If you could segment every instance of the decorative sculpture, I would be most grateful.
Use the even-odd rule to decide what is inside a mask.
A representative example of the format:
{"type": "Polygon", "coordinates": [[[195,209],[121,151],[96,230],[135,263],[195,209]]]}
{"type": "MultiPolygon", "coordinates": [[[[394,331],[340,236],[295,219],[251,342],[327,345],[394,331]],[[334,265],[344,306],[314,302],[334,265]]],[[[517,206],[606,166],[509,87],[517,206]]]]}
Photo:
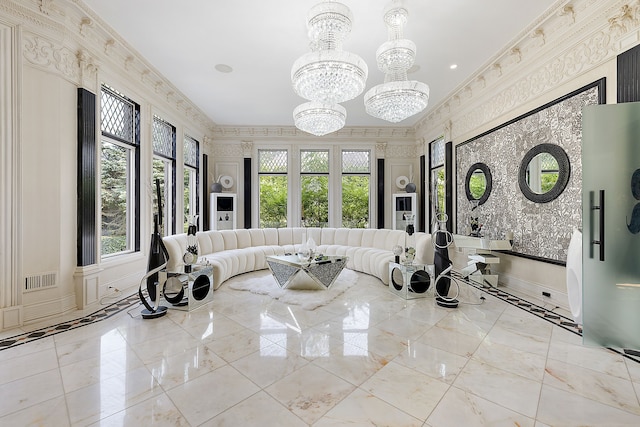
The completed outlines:
{"type": "MultiPolygon", "coordinates": [[[[166,267],[169,257],[168,252],[164,244],[160,230],[160,226],[162,223],[162,213],[160,185],[159,179],[156,179],[156,186],[158,206],[158,213],[154,215],[154,230],[151,239],[147,273],[141,280],[138,292],[139,297],[142,303],[145,307],[141,313],[143,319],[149,319],[161,317],[165,315],[167,311],[167,307],[159,305],[160,299],[160,281],[161,273],[166,267]],[[144,297],[142,290],[142,284],[146,282],[147,286],[147,291],[150,302],[144,297]]],[[[166,271],[164,275],[166,279],[166,271]]]]}

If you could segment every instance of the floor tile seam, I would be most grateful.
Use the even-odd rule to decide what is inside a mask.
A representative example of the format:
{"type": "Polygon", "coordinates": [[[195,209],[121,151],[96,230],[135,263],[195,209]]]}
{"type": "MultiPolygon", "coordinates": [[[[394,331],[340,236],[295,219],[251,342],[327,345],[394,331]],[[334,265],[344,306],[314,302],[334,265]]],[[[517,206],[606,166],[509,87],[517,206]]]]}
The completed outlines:
{"type": "MultiPolygon", "coordinates": [[[[517,373],[510,371],[504,369],[491,364],[480,361],[476,359],[473,359],[474,362],[479,363],[483,365],[488,366],[491,368],[496,369],[503,373],[516,376],[520,379],[524,379],[524,380],[533,382],[541,385],[543,382],[544,376],[542,380],[537,380],[527,377],[526,377],[517,373]]],[[[472,360],[473,356],[472,356],[468,359],[472,360]]],[[[462,373],[463,369],[459,372],[462,373]]],[[[454,384],[455,386],[455,381],[454,384]]]]}
{"type": "Polygon", "coordinates": [[[454,332],[471,338],[480,339],[481,344],[493,328],[494,324],[488,332],[483,333],[483,336],[481,337],[472,334],[464,331],[457,328],[449,328],[442,326],[438,326],[439,322],[432,326],[448,331],[454,332]]]}
{"type": "Polygon", "coordinates": [[[591,397],[583,395],[583,394],[571,391],[557,387],[551,384],[545,383],[543,381],[542,386],[543,388],[546,387],[552,388],[561,392],[571,394],[579,397],[599,404],[604,405],[617,410],[622,411],[637,417],[640,419],[640,405],[638,408],[638,412],[633,412],[621,407],[610,404],[610,403],[595,399],[591,397]]]}
{"type": "MultiPolygon", "coordinates": [[[[625,365],[625,372],[627,372],[627,377],[621,377],[617,375],[610,374],[599,370],[593,369],[587,366],[580,365],[572,362],[571,360],[567,359],[562,360],[556,357],[547,356],[546,360],[548,361],[550,360],[562,363],[568,364],[575,367],[588,370],[600,374],[607,375],[613,378],[616,378],[633,382],[632,376],[627,367],[625,365]]],[[[545,364],[546,367],[546,361],[545,364]]]]}
{"type": "Polygon", "coordinates": [[[36,406],[45,404],[45,403],[53,401],[62,398],[65,403],[65,407],[67,414],[67,418],[70,426],[72,425],[70,419],[69,413],[66,396],[66,393],[64,393],[60,396],[55,396],[43,401],[35,403],[26,407],[20,408],[13,411],[0,416],[0,425],[4,425],[2,423],[2,419],[16,414],[20,412],[26,411],[36,406]]]}
{"type": "MultiPolygon", "coordinates": [[[[210,422],[216,418],[231,410],[244,402],[249,399],[263,391],[258,385],[259,389],[256,392],[250,395],[230,406],[222,411],[207,419],[198,424],[198,426],[202,426],[210,422]]],[[[175,405],[177,409],[177,407],[174,402],[174,407],[175,405]]],[[[187,420],[186,417],[185,420],[187,420]]]]}
{"type": "MultiPolygon", "coordinates": [[[[577,365],[567,361],[560,361],[556,359],[552,358],[547,358],[547,362],[550,359],[554,361],[569,365],[576,368],[585,370],[594,375],[594,377],[603,376],[609,377],[615,380],[629,382],[636,395],[636,399],[638,404],[638,408],[640,412],[640,400],[638,398],[638,393],[634,387],[634,383],[630,375],[628,378],[623,378],[600,371],[592,369],[588,367],[577,365]]],[[[548,373],[546,369],[547,369],[547,363],[545,363],[545,378],[548,373]]],[[[639,411],[638,415],[640,415],[639,411]]]]}
{"type": "MultiPolygon", "coordinates": [[[[307,426],[311,426],[313,425],[308,423],[299,416],[293,411],[286,406],[275,396],[270,393],[267,389],[268,388],[272,386],[275,382],[264,388],[261,388],[260,391],[256,392],[254,395],[260,392],[264,392],[267,396],[273,400],[285,410],[287,411],[302,422],[303,423],[309,425],[307,426]]],[[[322,417],[315,421],[318,422],[321,418],[322,420],[322,417]]],[[[322,416],[326,415],[329,411],[328,411],[322,416]]],[[[333,409],[332,407],[330,410],[333,409]]]]}
{"type": "Polygon", "coordinates": [[[399,407],[395,404],[387,400],[382,396],[377,394],[373,391],[371,391],[363,387],[367,381],[365,381],[352,392],[347,397],[349,396],[357,390],[363,391],[366,395],[372,396],[381,401],[412,418],[424,424],[433,413],[436,409],[446,394],[447,394],[451,387],[451,384],[442,383],[447,385],[447,389],[438,400],[429,413],[425,418],[419,418],[411,414],[399,407]]]}
{"type": "MultiPolygon", "coordinates": [[[[497,368],[491,365],[487,365],[504,372],[510,374],[529,381],[537,383],[539,388],[538,393],[538,400],[536,403],[536,417],[529,416],[516,409],[508,407],[501,403],[493,399],[492,400],[492,396],[485,396],[478,393],[472,390],[467,390],[457,385],[456,382],[452,383],[452,387],[457,389],[465,393],[471,394],[486,401],[490,402],[507,410],[518,414],[526,418],[534,421],[534,425],[537,418],[537,412],[540,401],[541,391],[544,384],[542,381],[537,381],[514,373],[509,371],[506,371],[500,368],[497,368]]],[[[488,364],[482,363],[484,365],[488,364]]],[[[462,373],[462,370],[459,372],[462,373]]]]}
{"type": "MultiPolygon", "coordinates": [[[[72,346],[84,345],[91,340],[96,340],[105,335],[101,334],[93,336],[86,337],[82,337],[77,340],[72,341],[68,342],[59,343],[54,339],[53,349],[54,349],[56,353],[58,358],[60,357],[59,351],[65,347],[72,346]]],[[[122,332],[116,328],[118,334],[124,344],[124,348],[132,345],[132,344],[128,342],[122,332]]],[[[117,351],[122,351],[123,348],[115,348],[104,354],[108,354],[117,351]]],[[[67,365],[61,365],[62,367],[67,365]]],[[[101,355],[104,353],[100,353],[101,355]]]]}
{"type": "MultiPolygon", "coordinates": [[[[29,405],[25,407],[16,409],[6,413],[0,416],[0,419],[32,407],[50,400],[62,397],[65,395],[63,387],[61,385],[62,394],[52,397],[51,398],[41,402],[36,402],[29,405]]],[[[49,372],[53,371],[57,368],[54,368],[49,370],[41,372],[36,373],[12,380],[2,384],[0,384],[0,388],[11,385],[13,383],[20,381],[39,375],[45,374],[49,372]]]]}
{"type": "MultiPolygon", "coordinates": [[[[465,359],[465,361],[460,368],[453,379],[452,379],[450,383],[439,379],[440,378],[434,378],[436,379],[443,383],[450,385],[448,386],[453,386],[456,381],[467,366],[472,359],[473,355],[469,356],[470,357],[460,355],[455,353],[453,353],[447,350],[439,349],[436,347],[432,347],[442,351],[444,351],[458,357],[461,357],[465,359]]],[[[430,375],[425,373],[425,375],[431,376],[430,375]]],[[[395,363],[400,363],[396,361],[395,363]]],[[[397,357],[400,356],[399,354],[397,357]]],[[[475,355],[475,350],[474,353],[475,355]]]]}
{"type": "MultiPolygon", "coordinates": [[[[489,362],[484,361],[474,357],[475,354],[469,357],[469,361],[473,360],[475,362],[483,364],[507,373],[515,375],[520,377],[526,379],[536,382],[542,383],[544,376],[544,369],[542,378],[538,379],[527,376],[522,375],[510,370],[504,369],[496,365],[489,362]]],[[[462,372],[463,368],[458,375],[462,372]]],[[[546,360],[545,362],[545,368],[546,366],[546,360]]],[[[542,357],[544,356],[539,356],[542,357]]],[[[466,368],[466,363],[465,366],[466,368]]]]}
{"type": "Polygon", "coordinates": [[[536,416],[532,417],[521,412],[513,408],[508,407],[503,404],[489,398],[485,396],[479,394],[472,391],[465,390],[453,384],[451,388],[455,388],[461,392],[470,394],[485,401],[489,402],[494,405],[498,406],[508,411],[519,415],[529,420],[533,421],[533,425],[535,425],[537,418],[538,407],[540,403],[540,398],[542,387],[542,382],[540,385],[540,390],[538,400],[536,407],[536,416]]]}
{"type": "MultiPolygon", "coordinates": [[[[185,415],[180,408],[167,392],[163,390],[162,394],[168,399],[179,414],[182,419],[191,427],[191,424],[188,419],[185,415]]],[[[141,405],[146,402],[153,399],[157,399],[160,395],[160,394],[156,395],[152,395],[147,399],[133,406],[141,405]]],[[[130,408],[126,408],[116,413],[116,414],[128,410],[130,408]]],[[[99,421],[109,417],[115,415],[113,414],[107,417],[103,418],[102,417],[99,421]]]]}
{"type": "Polygon", "coordinates": [[[37,372],[18,378],[12,380],[1,384],[0,383],[0,387],[4,387],[16,382],[25,380],[39,375],[43,375],[55,371],[57,372],[59,377],[62,394],[55,397],[59,397],[65,395],[66,395],[62,379],[62,375],[59,367],[53,367],[55,368],[48,369],[43,371],[37,372]]]}
{"type": "MultiPolygon", "coordinates": [[[[355,388],[356,388],[360,385],[355,384],[339,375],[331,371],[320,365],[315,363],[316,359],[318,359],[319,358],[314,358],[314,360],[310,361],[310,364],[313,364],[314,367],[322,369],[324,371],[330,375],[334,376],[342,381],[346,382],[347,383],[351,386],[355,388]]],[[[286,376],[285,378],[293,374],[295,371],[286,376]]],[[[371,378],[371,375],[370,377],[366,379],[363,383],[367,381],[367,380],[371,378]]],[[[379,370],[375,372],[377,373],[379,370]]],[[[305,365],[306,366],[309,364],[305,365]]]]}

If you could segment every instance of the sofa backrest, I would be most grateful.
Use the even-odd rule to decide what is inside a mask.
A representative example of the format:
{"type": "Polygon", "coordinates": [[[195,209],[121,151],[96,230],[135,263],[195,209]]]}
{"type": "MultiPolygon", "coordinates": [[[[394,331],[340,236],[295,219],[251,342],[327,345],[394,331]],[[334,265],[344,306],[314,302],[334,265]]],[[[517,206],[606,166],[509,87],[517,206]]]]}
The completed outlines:
{"type": "MultiPolygon", "coordinates": [[[[268,228],[264,229],[213,230],[196,233],[199,256],[226,250],[268,245],[274,245],[279,246],[300,244],[304,238],[312,237],[317,245],[339,245],[359,247],[369,247],[391,251],[395,245],[405,246],[406,233],[400,230],[378,229],[317,228],[268,228]]],[[[170,256],[169,265],[171,271],[175,271],[174,267],[182,265],[182,258],[187,246],[187,235],[182,233],[165,237],[164,241],[170,256]]],[[[416,250],[416,263],[433,264],[434,250],[431,240],[431,235],[423,232],[416,232],[410,239],[416,250]]]]}

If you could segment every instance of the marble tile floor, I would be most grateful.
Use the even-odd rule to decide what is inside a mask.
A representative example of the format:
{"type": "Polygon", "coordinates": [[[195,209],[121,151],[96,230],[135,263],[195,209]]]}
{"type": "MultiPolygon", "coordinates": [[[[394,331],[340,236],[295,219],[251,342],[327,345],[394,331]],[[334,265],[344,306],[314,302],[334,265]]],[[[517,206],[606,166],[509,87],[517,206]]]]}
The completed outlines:
{"type": "MultiPolygon", "coordinates": [[[[431,297],[406,301],[391,293],[377,279],[359,273],[357,284],[328,305],[309,311],[223,285],[210,304],[190,312],[171,310],[163,319],[141,320],[138,307],[115,310],[103,318],[75,327],[52,331],[0,350],[0,426],[50,425],[55,426],[400,426],[640,426],[640,363],[615,351],[582,346],[580,335],[563,321],[520,305],[524,301],[501,290],[483,290],[463,285],[459,309],[438,308],[431,297]]],[[[12,341],[12,334],[2,333],[2,341],[12,341]]],[[[246,280],[246,274],[230,280],[246,280]]]]}

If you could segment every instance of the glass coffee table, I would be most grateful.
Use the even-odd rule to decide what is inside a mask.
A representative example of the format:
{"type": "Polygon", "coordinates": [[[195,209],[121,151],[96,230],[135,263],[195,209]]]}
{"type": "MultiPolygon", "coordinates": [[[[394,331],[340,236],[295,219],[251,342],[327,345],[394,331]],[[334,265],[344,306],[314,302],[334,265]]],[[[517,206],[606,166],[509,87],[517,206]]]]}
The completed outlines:
{"type": "Polygon", "coordinates": [[[329,289],[347,264],[348,257],[344,256],[321,256],[313,258],[310,260],[302,260],[296,255],[284,255],[280,256],[267,256],[266,260],[274,278],[280,287],[284,289],[329,289]]]}

